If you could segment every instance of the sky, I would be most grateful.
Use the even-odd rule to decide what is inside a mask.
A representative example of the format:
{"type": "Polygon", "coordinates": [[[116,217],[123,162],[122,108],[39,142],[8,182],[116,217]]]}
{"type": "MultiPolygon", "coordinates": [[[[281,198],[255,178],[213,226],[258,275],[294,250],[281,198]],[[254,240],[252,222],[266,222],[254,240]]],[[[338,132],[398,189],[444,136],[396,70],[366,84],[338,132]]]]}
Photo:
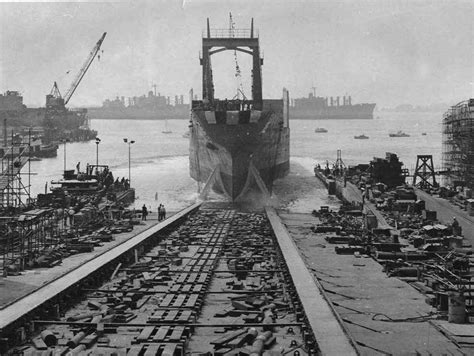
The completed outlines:
{"type": "MultiPolygon", "coordinates": [[[[190,88],[201,98],[201,68],[199,61],[202,34],[208,17],[212,28],[229,28],[229,12],[237,28],[249,28],[252,16],[259,34],[261,55],[265,58],[262,70],[264,98],[281,98],[283,86],[288,89],[292,98],[306,97],[314,86],[318,96],[352,96],[353,103],[374,102],[379,107],[393,107],[400,104],[426,105],[442,102],[450,105],[474,96],[474,57],[473,34],[474,2],[469,0],[430,1],[426,0],[336,0],[328,1],[278,0],[260,1],[194,0],[33,2],[0,2],[0,91],[19,90],[28,106],[42,106],[56,80],[62,94],[66,92],[102,33],[107,32],[100,58],[94,61],[70,101],[71,107],[100,105],[107,98],[138,96],[145,94],[156,84],[158,93],[167,96],[184,95],[187,102],[190,88]]],[[[250,56],[226,51],[212,56],[213,71],[217,97],[233,97],[241,84],[246,95],[250,97],[250,56]],[[236,60],[243,76],[236,77],[236,60]]]]}

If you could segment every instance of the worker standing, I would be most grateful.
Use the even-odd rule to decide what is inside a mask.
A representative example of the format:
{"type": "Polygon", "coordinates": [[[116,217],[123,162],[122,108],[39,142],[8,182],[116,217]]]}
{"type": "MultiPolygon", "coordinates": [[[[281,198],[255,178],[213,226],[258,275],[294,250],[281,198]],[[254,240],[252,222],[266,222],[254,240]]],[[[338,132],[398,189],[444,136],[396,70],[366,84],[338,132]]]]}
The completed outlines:
{"type": "Polygon", "coordinates": [[[162,220],[165,220],[166,218],[166,210],[163,204],[162,206],[162,210],[161,208],[162,212],[162,220]]]}
{"type": "Polygon", "coordinates": [[[454,236],[457,236],[461,234],[461,228],[458,221],[457,221],[456,217],[453,217],[453,221],[451,227],[452,225],[452,232],[454,236]]]}
{"type": "Polygon", "coordinates": [[[147,218],[148,211],[145,204],[142,207],[142,220],[145,221],[146,221],[146,216],[147,218]]]}

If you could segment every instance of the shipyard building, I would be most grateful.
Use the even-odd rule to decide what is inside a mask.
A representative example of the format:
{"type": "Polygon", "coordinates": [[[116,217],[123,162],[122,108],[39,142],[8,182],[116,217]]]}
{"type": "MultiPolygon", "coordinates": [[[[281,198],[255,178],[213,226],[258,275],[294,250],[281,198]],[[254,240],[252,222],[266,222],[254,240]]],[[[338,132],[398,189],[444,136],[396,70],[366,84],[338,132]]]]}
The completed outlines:
{"type": "Polygon", "coordinates": [[[454,187],[459,186],[474,189],[474,99],[469,99],[451,107],[444,115],[442,124],[443,142],[443,167],[446,179],[445,183],[454,187]]]}

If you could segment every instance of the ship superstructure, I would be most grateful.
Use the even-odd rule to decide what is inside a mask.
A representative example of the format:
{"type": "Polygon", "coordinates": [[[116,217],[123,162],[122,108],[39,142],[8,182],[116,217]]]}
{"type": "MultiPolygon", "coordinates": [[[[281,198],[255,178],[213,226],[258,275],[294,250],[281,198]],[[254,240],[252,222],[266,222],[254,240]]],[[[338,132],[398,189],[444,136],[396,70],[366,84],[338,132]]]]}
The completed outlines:
{"type": "Polygon", "coordinates": [[[202,68],[202,100],[192,100],[191,110],[190,171],[191,177],[199,182],[206,183],[202,195],[211,189],[223,194],[233,201],[243,199],[247,193],[256,189],[267,195],[271,194],[272,186],[275,179],[286,175],[289,171],[289,129],[288,92],[283,89],[283,99],[270,100],[262,98],[262,82],[261,67],[264,61],[260,56],[259,38],[255,35],[252,21],[250,29],[210,29],[208,18],[207,30],[202,39],[202,54],[200,61],[202,68]],[[252,98],[222,100],[215,97],[211,61],[211,55],[226,50],[240,51],[252,56],[252,98]]]}
{"type": "Polygon", "coordinates": [[[352,104],[352,96],[343,96],[341,101],[341,97],[325,97],[317,96],[313,86],[313,91],[309,94],[307,98],[298,98],[293,100],[293,105],[290,110],[291,110],[292,118],[297,119],[373,119],[373,112],[376,105],[375,103],[352,104]]]}
{"type": "Polygon", "coordinates": [[[169,96],[164,96],[156,92],[156,85],[153,85],[154,91],[150,90],[147,95],[135,96],[127,98],[123,96],[119,97],[117,96],[114,100],[106,99],[103,103],[102,107],[98,108],[89,108],[89,113],[93,119],[150,119],[154,120],[165,119],[187,119],[189,114],[189,105],[184,103],[184,95],[174,97],[174,106],[169,96]]]}

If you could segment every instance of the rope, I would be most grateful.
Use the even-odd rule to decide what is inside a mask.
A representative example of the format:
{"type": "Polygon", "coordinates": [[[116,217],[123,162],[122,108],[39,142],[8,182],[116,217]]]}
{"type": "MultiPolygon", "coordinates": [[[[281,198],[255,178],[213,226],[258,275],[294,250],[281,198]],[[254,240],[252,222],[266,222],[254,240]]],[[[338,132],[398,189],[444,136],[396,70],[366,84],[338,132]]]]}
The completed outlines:
{"type": "MultiPolygon", "coordinates": [[[[239,94],[239,90],[242,94],[244,99],[245,99],[245,95],[243,92],[243,86],[242,81],[241,70],[238,61],[237,55],[237,51],[235,49],[234,52],[234,58],[236,71],[235,73],[235,77],[239,79],[239,88],[237,91],[237,98],[239,94]]],[[[229,28],[231,37],[234,37],[235,25],[235,24],[232,18],[232,14],[230,12],[229,17],[230,15],[229,22],[229,28]]]]}

